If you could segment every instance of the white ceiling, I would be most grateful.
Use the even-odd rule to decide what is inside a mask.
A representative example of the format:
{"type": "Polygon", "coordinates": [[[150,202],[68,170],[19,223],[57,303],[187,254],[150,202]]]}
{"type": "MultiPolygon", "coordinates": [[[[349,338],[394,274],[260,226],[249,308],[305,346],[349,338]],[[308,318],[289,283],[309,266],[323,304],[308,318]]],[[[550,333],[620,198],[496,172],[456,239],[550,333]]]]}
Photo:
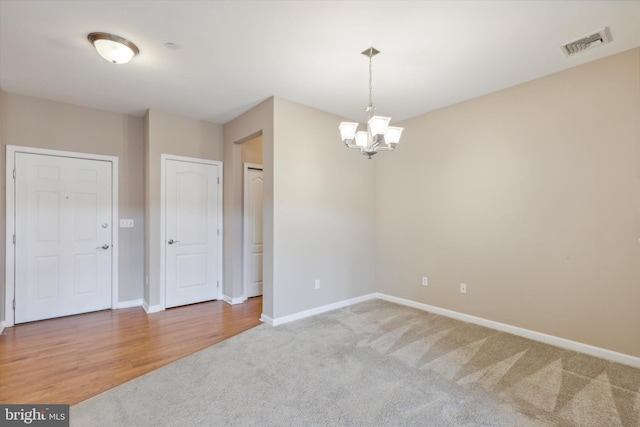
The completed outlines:
{"type": "Polygon", "coordinates": [[[640,1],[218,1],[60,1],[0,0],[0,88],[5,91],[139,116],[151,108],[223,124],[273,95],[359,121],[365,118],[363,109],[368,99],[368,59],[359,53],[372,45],[383,53],[373,58],[373,98],[378,114],[390,116],[396,121],[537,78],[622,51],[640,46],[640,1]],[[140,48],[140,55],[127,65],[113,65],[100,58],[86,38],[88,32],[110,32],[131,40],[140,48]],[[558,46],[594,32],[608,25],[614,42],[567,58],[558,46]],[[181,46],[173,51],[163,45],[169,42],[181,46]]]}

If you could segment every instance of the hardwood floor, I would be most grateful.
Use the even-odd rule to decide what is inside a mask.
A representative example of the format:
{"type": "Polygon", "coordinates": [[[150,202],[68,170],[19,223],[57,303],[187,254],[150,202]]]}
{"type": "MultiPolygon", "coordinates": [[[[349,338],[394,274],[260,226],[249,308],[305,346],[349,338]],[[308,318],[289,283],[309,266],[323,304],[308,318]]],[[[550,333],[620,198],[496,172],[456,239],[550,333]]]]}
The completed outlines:
{"type": "Polygon", "coordinates": [[[6,329],[0,337],[0,403],[29,404],[74,404],[156,369],[260,324],[259,318],[262,310],[262,297],[256,297],[242,304],[232,306],[221,301],[215,301],[175,308],[147,315],[140,307],[117,310],[109,310],[19,325],[6,329]]]}

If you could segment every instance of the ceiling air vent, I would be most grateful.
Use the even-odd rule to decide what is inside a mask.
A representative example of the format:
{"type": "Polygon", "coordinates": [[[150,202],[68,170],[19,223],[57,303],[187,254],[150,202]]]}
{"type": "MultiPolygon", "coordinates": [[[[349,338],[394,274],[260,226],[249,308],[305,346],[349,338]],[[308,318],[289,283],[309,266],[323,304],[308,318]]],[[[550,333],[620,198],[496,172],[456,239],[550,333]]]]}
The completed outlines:
{"type": "Polygon", "coordinates": [[[606,26],[605,28],[597,32],[566,44],[561,47],[566,56],[571,56],[582,51],[603,45],[612,41],[609,30],[606,26]]]}

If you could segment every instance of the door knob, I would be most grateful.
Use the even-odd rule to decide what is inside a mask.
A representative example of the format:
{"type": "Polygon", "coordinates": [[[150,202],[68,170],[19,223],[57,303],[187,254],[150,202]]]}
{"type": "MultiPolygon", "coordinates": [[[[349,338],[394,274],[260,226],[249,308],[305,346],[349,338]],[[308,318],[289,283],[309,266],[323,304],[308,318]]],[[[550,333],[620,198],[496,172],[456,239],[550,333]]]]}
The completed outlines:
{"type": "Polygon", "coordinates": [[[178,243],[179,241],[180,240],[175,240],[171,239],[166,243],[171,244],[178,243]]]}
{"type": "Polygon", "coordinates": [[[105,244],[100,247],[95,248],[97,249],[103,249],[105,250],[109,248],[110,246],[109,244],[105,244]]]}

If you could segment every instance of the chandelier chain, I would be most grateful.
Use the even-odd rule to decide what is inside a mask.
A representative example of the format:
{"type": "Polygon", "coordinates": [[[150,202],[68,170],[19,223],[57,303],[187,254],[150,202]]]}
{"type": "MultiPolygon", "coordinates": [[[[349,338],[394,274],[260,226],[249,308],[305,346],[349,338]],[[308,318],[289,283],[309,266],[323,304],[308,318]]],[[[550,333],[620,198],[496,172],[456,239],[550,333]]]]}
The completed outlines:
{"type": "Polygon", "coordinates": [[[372,95],[372,55],[369,55],[369,99],[368,110],[371,114],[372,108],[373,110],[372,95]]]}

